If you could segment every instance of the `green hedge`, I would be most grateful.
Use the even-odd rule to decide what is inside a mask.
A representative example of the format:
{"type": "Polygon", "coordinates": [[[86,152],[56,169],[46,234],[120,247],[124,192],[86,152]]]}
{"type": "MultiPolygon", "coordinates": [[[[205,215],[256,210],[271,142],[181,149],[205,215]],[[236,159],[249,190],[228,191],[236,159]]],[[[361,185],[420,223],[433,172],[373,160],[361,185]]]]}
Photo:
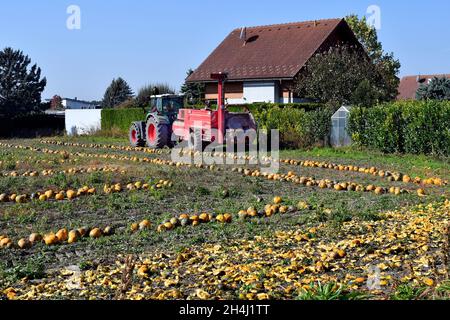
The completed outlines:
{"type": "MultiPolygon", "coordinates": [[[[254,116],[259,128],[268,130],[275,129],[280,129],[281,147],[302,148],[326,143],[328,137],[330,132],[332,110],[317,104],[280,104],[256,103],[242,106],[228,106],[229,111],[241,111],[245,108],[248,108],[254,116]]],[[[102,109],[102,130],[119,129],[123,131],[127,131],[133,121],[143,120],[146,116],[141,108],[130,108],[126,109],[102,109]]]]}
{"type": "Polygon", "coordinates": [[[272,108],[262,109],[253,112],[256,121],[260,129],[280,129],[280,134],[281,146],[291,148],[305,148],[316,145],[324,145],[327,141],[329,136],[331,125],[331,118],[333,111],[328,108],[322,107],[317,107],[312,111],[308,111],[294,107],[286,106],[282,107],[274,106],[272,108]]]}
{"type": "Polygon", "coordinates": [[[132,122],[146,119],[145,118],[145,114],[142,108],[128,108],[126,109],[103,109],[101,115],[101,126],[102,130],[106,131],[114,129],[118,129],[123,131],[128,132],[132,122]]]}
{"type": "Polygon", "coordinates": [[[391,103],[377,106],[373,108],[353,108],[350,115],[349,130],[355,143],[364,146],[380,150],[386,153],[402,153],[442,155],[446,156],[450,155],[450,102],[431,101],[408,101],[391,103]]]}

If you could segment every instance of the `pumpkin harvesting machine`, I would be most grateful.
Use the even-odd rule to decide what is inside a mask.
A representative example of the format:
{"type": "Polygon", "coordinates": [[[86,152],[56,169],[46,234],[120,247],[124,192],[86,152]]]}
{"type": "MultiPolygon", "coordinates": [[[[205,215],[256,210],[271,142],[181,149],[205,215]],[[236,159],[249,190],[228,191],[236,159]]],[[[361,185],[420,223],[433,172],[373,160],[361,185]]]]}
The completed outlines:
{"type": "Polygon", "coordinates": [[[218,91],[217,110],[212,110],[208,107],[201,109],[187,109],[183,107],[184,103],[184,97],[180,95],[162,95],[152,96],[150,100],[150,112],[148,112],[144,121],[133,122],[129,131],[129,138],[131,146],[147,146],[150,148],[158,149],[166,147],[172,147],[176,142],[187,141],[189,146],[195,149],[201,148],[206,144],[215,142],[220,145],[225,143],[226,139],[226,133],[231,130],[241,130],[244,132],[244,137],[248,138],[245,134],[248,130],[256,130],[257,126],[253,115],[249,112],[229,112],[225,105],[225,98],[224,91],[227,74],[221,72],[211,74],[211,79],[218,82],[218,91]]]}

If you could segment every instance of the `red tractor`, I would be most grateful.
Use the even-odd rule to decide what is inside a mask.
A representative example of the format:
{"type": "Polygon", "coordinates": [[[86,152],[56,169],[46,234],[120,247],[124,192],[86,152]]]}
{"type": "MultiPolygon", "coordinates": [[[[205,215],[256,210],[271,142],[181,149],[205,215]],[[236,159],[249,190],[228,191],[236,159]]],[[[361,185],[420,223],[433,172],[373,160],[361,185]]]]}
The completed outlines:
{"type": "Polygon", "coordinates": [[[190,146],[196,148],[200,148],[200,144],[204,145],[208,143],[215,142],[219,144],[224,144],[227,131],[232,130],[241,130],[245,133],[249,130],[256,130],[257,126],[252,114],[248,112],[229,112],[226,108],[224,102],[224,85],[228,75],[224,73],[211,74],[211,78],[218,81],[218,93],[217,110],[212,110],[208,108],[202,109],[183,109],[183,96],[171,95],[163,95],[151,97],[151,110],[146,117],[146,121],[135,122],[131,125],[129,137],[132,146],[142,146],[146,145],[151,148],[160,148],[173,146],[174,142],[184,141],[188,141],[190,146]]]}

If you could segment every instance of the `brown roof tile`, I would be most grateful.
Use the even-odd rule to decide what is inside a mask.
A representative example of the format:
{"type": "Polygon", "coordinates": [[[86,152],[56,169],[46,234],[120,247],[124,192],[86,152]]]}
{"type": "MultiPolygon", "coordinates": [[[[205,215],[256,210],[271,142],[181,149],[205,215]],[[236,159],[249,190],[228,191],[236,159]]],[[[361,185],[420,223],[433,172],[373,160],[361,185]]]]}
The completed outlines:
{"type": "Polygon", "coordinates": [[[446,76],[444,77],[450,78],[450,74],[442,74],[438,75],[418,75],[406,76],[402,78],[400,82],[398,92],[399,90],[399,95],[397,96],[397,100],[416,100],[416,93],[421,84],[425,84],[431,79],[435,77],[441,77],[446,76]]]}
{"type": "Polygon", "coordinates": [[[241,29],[235,29],[226,38],[195,71],[187,80],[192,82],[199,81],[209,81],[211,72],[227,72],[230,80],[282,78],[294,78],[310,58],[321,46],[330,35],[339,25],[346,24],[343,19],[330,19],[313,21],[254,27],[247,28],[246,35],[248,41],[244,46],[244,41],[240,37],[241,29]]]}

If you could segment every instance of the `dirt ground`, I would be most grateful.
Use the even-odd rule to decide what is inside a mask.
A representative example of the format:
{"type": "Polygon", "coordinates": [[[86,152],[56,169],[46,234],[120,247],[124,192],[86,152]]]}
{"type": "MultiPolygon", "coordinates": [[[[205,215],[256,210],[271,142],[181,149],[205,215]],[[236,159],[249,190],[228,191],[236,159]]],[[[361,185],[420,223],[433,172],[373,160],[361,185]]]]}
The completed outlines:
{"type": "Polygon", "coordinates": [[[421,178],[420,182],[389,181],[388,177],[351,170],[282,163],[280,169],[281,178],[269,179],[244,172],[245,165],[201,167],[171,164],[169,151],[155,152],[128,149],[126,141],[117,138],[64,138],[0,141],[0,194],[26,196],[23,201],[5,201],[0,204],[0,235],[12,240],[11,246],[0,248],[0,298],[43,299],[78,298],[113,299],[122,291],[122,298],[157,299],[207,299],[222,298],[239,299],[394,298],[403,299],[449,297],[446,228],[450,221],[448,200],[450,172],[448,160],[421,156],[390,156],[348,149],[341,150],[285,151],[280,154],[282,159],[308,160],[369,168],[421,178]],[[62,229],[75,230],[83,227],[88,230],[98,228],[104,232],[100,238],[80,237],[70,244],[64,240],[49,246],[39,241],[22,249],[18,247],[18,239],[28,239],[31,234],[49,235],[62,229]],[[337,182],[383,188],[381,192],[336,190],[334,186],[337,182]],[[38,199],[47,190],[65,191],[63,200],[38,199]],[[135,259],[128,266],[133,280],[124,290],[125,258],[130,255],[135,259]],[[59,285],[75,274],[82,277],[75,289],[59,285]],[[380,274],[376,288],[370,288],[369,268],[380,274]],[[68,201],[68,191],[84,188],[81,194],[68,201]],[[132,225],[145,220],[151,223],[134,232],[132,225]],[[302,177],[314,179],[313,186],[299,181],[302,177]],[[206,213],[196,226],[191,218],[206,213]],[[329,180],[330,187],[316,185],[320,180],[329,180]],[[122,186],[118,192],[107,191],[117,184],[122,186]],[[189,215],[184,227],[181,214],[189,215]],[[432,185],[425,178],[439,178],[432,185]],[[399,194],[390,193],[389,188],[398,188],[399,194]],[[230,213],[230,221],[223,221],[225,213],[230,213]],[[425,196],[418,196],[418,189],[423,189],[425,196]],[[275,207],[267,214],[267,204],[275,207]],[[173,224],[168,221],[175,217],[180,218],[173,224]],[[255,216],[249,214],[254,208],[255,216]]]}

